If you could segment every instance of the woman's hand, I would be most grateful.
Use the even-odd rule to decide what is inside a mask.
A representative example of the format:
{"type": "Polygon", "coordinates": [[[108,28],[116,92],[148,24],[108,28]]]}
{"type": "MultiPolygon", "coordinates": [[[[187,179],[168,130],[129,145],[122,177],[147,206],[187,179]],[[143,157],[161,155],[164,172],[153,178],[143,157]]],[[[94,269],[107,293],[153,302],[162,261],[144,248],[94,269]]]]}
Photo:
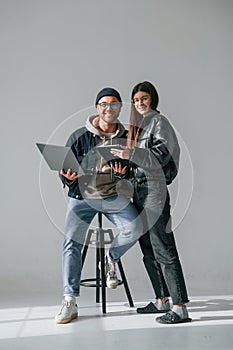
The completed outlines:
{"type": "MultiPolygon", "coordinates": [[[[130,149],[126,146],[122,146],[121,144],[121,149],[116,149],[112,148],[110,152],[115,156],[121,158],[121,159],[125,159],[128,160],[130,156],[130,149]]],[[[114,145],[113,146],[114,148],[114,145]]]]}
{"type": "Polygon", "coordinates": [[[127,168],[127,166],[124,166],[122,169],[122,164],[119,162],[114,162],[114,164],[111,162],[110,164],[112,169],[116,172],[122,174],[122,175],[126,174],[127,168]]]}
{"type": "Polygon", "coordinates": [[[83,175],[80,174],[75,173],[77,172],[72,172],[72,169],[68,169],[68,171],[66,172],[62,169],[60,172],[60,174],[64,176],[67,180],[72,182],[79,178],[79,177],[83,175]]]}

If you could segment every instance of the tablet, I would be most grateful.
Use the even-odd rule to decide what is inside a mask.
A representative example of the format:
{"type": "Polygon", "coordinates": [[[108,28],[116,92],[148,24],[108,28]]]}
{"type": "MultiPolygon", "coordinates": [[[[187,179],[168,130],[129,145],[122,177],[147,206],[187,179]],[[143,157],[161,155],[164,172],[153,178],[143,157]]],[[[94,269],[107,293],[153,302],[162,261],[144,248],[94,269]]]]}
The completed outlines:
{"type": "Polygon", "coordinates": [[[122,163],[123,167],[125,165],[128,165],[128,160],[123,159],[113,155],[111,152],[112,149],[122,149],[120,144],[115,144],[111,145],[104,145],[96,146],[96,149],[102,156],[107,162],[118,162],[122,163]]]}
{"type": "Polygon", "coordinates": [[[82,168],[75,156],[71,148],[66,146],[55,145],[40,143],[36,143],[37,146],[43,157],[47,163],[50,169],[55,171],[59,171],[63,169],[66,173],[69,168],[74,172],[79,173],[77,174],[82,174],[84,173],[82,168]]]}
{"type": "Polygon", "coordinates": [[[120,144],[115,144],[113,145],[104,145],[96,146],[96,149],[102,156],[106,161],[115,161],[116,159],[120,159],[120,158],[115,156],[111,153],[111,149],[121,149],[120,144]]]}

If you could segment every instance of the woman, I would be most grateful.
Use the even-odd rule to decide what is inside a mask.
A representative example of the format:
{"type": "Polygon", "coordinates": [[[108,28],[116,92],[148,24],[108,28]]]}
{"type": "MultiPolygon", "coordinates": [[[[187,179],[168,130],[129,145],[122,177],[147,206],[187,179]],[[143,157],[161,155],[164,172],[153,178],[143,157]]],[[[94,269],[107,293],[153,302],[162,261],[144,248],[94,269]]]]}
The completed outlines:
{"type": "Polygon", "coordinates": [[[167,185],[171,183],[177,174],[180,150],[174,130],[168,120],[160,114],[157,108],[159,100],[158,94],[154,86],[148,81],[136,85],[133,89],[131,98],[132,102],[128,140],[128,146],[118,150],[113,148],[112,153],[118,157],[129,160],[129,166],[122,167],[120,162],[112,165],[116,176],[130,179],[134,186],[133,201],[139,211],[144,223],[144,233],[139,240],[140,245],[143,255],[143,260],[157,298],[155,301],[142,308],[137,309],[137,313],[148,313],[167,312],[163,316],[155,318],[158,322],[168,324],[190,322],[186,305],[188,298],[183,274],[171,226],[170,207],[170,200],[167,185]],[[173,305],[171,309],[169,302],[170,295],[173,305]]]}

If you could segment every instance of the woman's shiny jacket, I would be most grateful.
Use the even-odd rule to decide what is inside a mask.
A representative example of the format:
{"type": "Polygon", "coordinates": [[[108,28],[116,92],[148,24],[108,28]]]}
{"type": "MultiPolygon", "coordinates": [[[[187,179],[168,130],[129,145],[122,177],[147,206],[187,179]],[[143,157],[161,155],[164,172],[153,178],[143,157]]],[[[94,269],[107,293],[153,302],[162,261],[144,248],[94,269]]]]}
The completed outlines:
{"type": "Polygon", "coordinates": [[[174,130],[167,118],[159,113],[158,111],[153,110],[144,117],[141,127],[142,130],[138,140],[137,146],[132,148],[130,152],[130,157],[131,167],[130,171],[126,177],[134,177],[137,181],[143,181],[147,179],[161,180],[164,181],[164,177],[165,175],[166,184],[169,185],[177,175],[179,165],[180,153],[180,149],[176,135],[174,130]]]}

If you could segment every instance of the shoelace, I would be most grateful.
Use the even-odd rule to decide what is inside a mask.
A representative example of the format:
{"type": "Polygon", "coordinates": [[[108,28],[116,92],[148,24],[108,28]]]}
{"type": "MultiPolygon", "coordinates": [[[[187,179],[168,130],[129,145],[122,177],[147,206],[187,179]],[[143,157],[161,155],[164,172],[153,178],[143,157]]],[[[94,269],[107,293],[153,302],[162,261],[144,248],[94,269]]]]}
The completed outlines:
{"type": "Polygon", "coordinates": [[[62,303],[61,312],[65,306],[67,308],[72,304],[66,300],[65,299],[62,303]]]}
{"type": "Polygon", "coordinates": [[[107,269],[109,273],[115,273],[116,268],[115,270],[115,264],[113,263],[107,262],[106,267],[107,265],[107,269]]]}
{"type": "Polygon", "coordinates": [[[110,277],[111,278],[115,278],[116,276],[116,275],[115,271],[109,271],[108,273],[110,277]]]}

